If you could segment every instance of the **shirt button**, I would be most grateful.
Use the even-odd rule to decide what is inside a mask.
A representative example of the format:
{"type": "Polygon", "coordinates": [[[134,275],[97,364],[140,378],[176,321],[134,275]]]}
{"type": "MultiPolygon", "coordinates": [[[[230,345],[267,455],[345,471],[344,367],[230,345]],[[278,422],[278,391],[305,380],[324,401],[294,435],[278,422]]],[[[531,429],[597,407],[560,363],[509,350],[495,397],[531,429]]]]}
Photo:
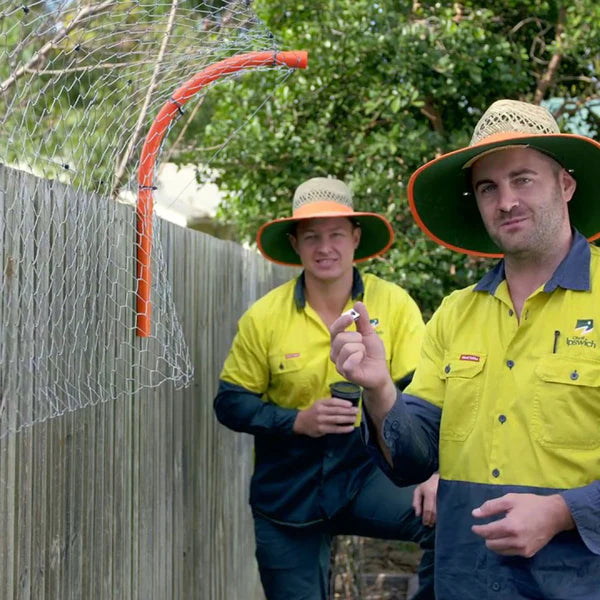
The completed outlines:
{"type": "Polygon", "coordinates": [[[508,312],[509,316],[511,316],[512,317],[514,313],[515,312],[511,309],[510,308],[508,312]]]}
{"type": "Polygon", "coordinates": [[[577,380],[579,376],[578,372],[576,370],[571,373],[570,378],[573,380],[577,380]]]}
{"type": "Polygon", "coordinates": [[[449,364],[447,365],[446,365],[444,369],[445,373],[449,373],[451,369],[449,364]]]}
{"type": "Polygon", "coordinates": [[[501,414],[498,418],[499,422],[503,424],[504,423],[505,423],[507,419],[505,415],[501,414]]]}
{"type": "Polygon", "coordinates": [[[512,369],[514,365],[515,364],[513,360],[507,360],[506,364],[510,370],[511,369],[512,369]]]}
{"type": "Polygon", "coordinates": [[[498,469],[494,469],[492,472],[493,477],[498,478],[500,474],[500,471],[498,469]]]}
{"type": "Polygon", "coordinates": [[[493,591],[499,591],[500,589],[500,584],[498,582],[494,582],[491,587],[493,591]]]}
{"type": "Polygon", "coordinates": [[[397,431],[399,428],[399,422],[395,420],[391,422],[391,429],[395,431],[397,431]]]}

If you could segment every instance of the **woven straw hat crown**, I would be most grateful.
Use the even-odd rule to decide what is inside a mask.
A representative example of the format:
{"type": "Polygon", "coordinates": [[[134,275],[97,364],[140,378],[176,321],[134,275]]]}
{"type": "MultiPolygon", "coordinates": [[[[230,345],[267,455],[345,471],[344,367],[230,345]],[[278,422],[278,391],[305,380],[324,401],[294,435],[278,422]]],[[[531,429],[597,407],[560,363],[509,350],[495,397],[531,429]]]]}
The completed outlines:
{"type": "Polygon", "coordinates": [[[477,144],[490,137],[498,134],[519,132],[525,134],[561,134],[558,125],[553,117],[547,109],[541,106],[513,100],[500,100],[493,103],[482,116],[475,128],[470,142],[470,146],[477,144]]]}
{"type": "Polygon", "coordinates": [[[353,209],[352,195],[348,187],[341,181],[333,178],[315,177],[298,186],[294,194],[292,208],[294,212],[301,207],[311,203],[325,201],[331,201],[353,209]]]}

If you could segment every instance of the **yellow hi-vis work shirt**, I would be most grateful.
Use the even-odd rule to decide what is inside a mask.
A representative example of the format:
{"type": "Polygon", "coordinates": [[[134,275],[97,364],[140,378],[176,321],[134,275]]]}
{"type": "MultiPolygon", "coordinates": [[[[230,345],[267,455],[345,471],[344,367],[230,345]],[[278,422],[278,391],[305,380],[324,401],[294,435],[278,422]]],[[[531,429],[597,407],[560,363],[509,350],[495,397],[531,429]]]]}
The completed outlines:
{"type": "Polygon", "coordinates": [[[502,262],[477,284],[448,296],[426,327],[421,359],[411,384],[386,418],[382,434],[391,448],[395,471],[412,458],[403,450],[407,412],[432,432],[428,440],[439,438],[439,483],[436,549],[436,596],[446,599],[491,598],[516,600],[522,598],[600,599],[600,252],[576,232],[570,252],[547,283],[531,294],[524,304],[519,322],[512,306],[502,262]],[[560,533],[531,558],[506,557],[486,549],[484,540],[470,531],[472,525],[488,522],[471,516],[471,511],[482,503],[510,492],[544,494],[561,493],[570,509],[578,530],[560,533]]]}
{"type": "MultiPolygon", "coordinates": [[[[215,401],[215,410],[220,421],[231,428],[255,435],[255,470],[252,481],[250,501],[254,510],[272,519],[291,524],[303,524],[327,518],[349,502],[373,468],[360,437],[358,428],[351,434],[325,436],[318,438],[294,434],[292,430],[297,411],[310,407],[316,400],[330,397],[329,384],[342,380],[330,358],[330,333],[318,314],[304,299],[303,275],[276,288],[254,303],[239,321],[238,330],[221,374],[220,390],[215,401]]],[[[352,293],[344,310],[350,309],[358,298],[366,304],[373,326],[384,342],[389,370],[396,381],[412,375],[418,358],[424,327],[418,306],[403,289],[370,274],[361,277],[355,268],[352,293]]]]}

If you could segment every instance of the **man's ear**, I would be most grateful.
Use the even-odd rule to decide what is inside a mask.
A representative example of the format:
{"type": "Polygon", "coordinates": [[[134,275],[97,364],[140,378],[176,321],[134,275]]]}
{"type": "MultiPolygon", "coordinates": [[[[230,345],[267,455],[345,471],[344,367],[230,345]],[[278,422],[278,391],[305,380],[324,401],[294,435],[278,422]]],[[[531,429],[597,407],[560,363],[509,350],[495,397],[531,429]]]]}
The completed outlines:
{"type": "Polygon", "coordinates": [[[566,169],[562,169],[559,179],[562,193],[564,198],[566,202],[570,201],[574,194],[576,189],[577,183],[575,179],[566,169]]]}
{"type": "Polygon", "coordinates": [[[287,234],[290,244],[295,252],[295,253],[299,255],[299,252],[297,246],[297,241],[296,237],[293,234],[289,233],[287,234]]]}
{"type": "Polygon", "coordinates": [[[353,230],[354,250],[356,250],[360,242],[362,231],[360,226],[355,226],[353,230]]]}

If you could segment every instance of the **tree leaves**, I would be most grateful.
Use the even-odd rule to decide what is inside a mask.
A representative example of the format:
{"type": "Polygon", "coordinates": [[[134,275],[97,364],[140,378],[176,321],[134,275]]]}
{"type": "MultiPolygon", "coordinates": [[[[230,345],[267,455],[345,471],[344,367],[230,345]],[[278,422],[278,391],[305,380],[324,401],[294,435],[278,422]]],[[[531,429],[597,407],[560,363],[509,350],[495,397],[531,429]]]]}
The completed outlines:
{"type": "MultiPolygon", "coordinates": [[[[272,73],[238,81],[234,97],[230,90],[213,90],[219,97],[208,138],[224,134],[223,127],[243,119],[240,97],[253,100],[274,93],[250,125],[238,133],[212,165],[219,169],[218,183],[231,192],[221,210],[221,218],[236,223],[239,239],[252,240],[258,227],[268,218],[290,215],[293,189],[307,177],[330,174],[345,179],[352,187],[358,208],[387,214],[396,229],[395,247],[382,259],[373,261],[366,267],[405,286],[429,315],[449,290],[472,283],[490,263],[450,252],[427,240],[413,222],[406,201],[406,188],[410,174],[427,160],[468,143],[474,123],[491,102],[503,96],[531,101],[555,51],[563,53],[560,65],[546,89],[545,98],[559,97],[561,107],[576,99],[597,97],[599,8],[591,1],[574,1],[564,14],[564,34],[554,39],[562,4],[550,0],[446,3],[350,0],[327,1],[316,4],[263,0],[254,6],[285,49],[308,49],[309,70],[296,73],[274,92],[272,73]]],[[[591,116],[587,125],[595,132],[598,125],[591,116]]]]}

